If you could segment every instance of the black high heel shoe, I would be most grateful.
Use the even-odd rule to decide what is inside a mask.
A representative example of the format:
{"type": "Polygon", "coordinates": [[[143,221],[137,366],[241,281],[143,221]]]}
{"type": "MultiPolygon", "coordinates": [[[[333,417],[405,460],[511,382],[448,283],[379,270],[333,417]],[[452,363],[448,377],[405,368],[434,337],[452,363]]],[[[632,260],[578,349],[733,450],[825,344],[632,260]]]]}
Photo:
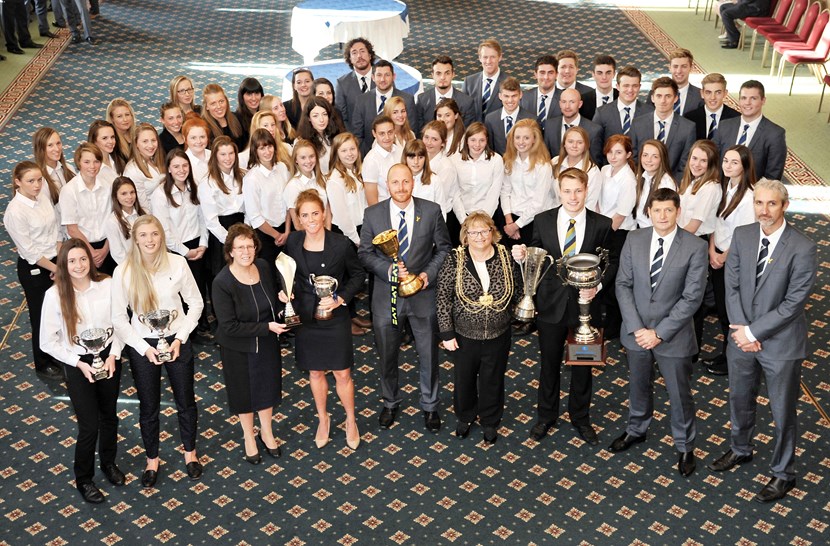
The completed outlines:
{"type": "Polygon", "coordinates": [[[244,458],[247,462],[253,465],[259,465],[262,461],[262,457],[260,452],[258,451],[253,455],[248,455],[243,447],[244,458]]]}
{"type": "Polygon", "coordinates": [[[262,438],[261,433],[256,436],[258,440],[262,445],[263,450],[271,457],[274,458],[280,458],[282,454],[281,449],[279,445],[275,448],[269,448],[265,442],[262,438]]]}

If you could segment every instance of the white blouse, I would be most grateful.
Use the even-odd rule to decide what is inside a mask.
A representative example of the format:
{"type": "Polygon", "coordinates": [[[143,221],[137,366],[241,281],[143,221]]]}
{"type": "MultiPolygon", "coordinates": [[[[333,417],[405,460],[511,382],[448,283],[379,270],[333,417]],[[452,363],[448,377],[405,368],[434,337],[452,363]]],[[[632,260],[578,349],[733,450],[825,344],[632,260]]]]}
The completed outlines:
{"type": "MultiPolygon", "coordinates": [[[[715,247],[722,251],[728,251],[731,246],[731,241],[735,228],[755,222],[755,214],[753,200],[753,191],[747,190],[740,202],[730,215],[724,218],[720,214],[716,219],[715,231],[713,233],[715,247]]],[[[727,207],[737,191],[738,185],[733,188],[727,186],[727,207]]]]}
{"type": "Polygon", "coordinates": [[[637,228],[637,223],[633,216],[633,212],[636,202],[636,176],[630,165],[625,164],[616,174],[612,174],[614,166],[606,165],[600,170],[604,175],[599,204],[599,212],[612,220],[616,214],[625,217],[618,229],[629,231],[637,228]]]}
{"type": "MultiPolygon", "coordinates": [[[[83,347],[73,342],[69,337],[62,314],[60,298],[57,286],[51,286],[44,296],[40,329],[40,348],[60,362],[76,367],[81,356],[89,353],[83,347]]],[[[75,290],[76,307],[79,315],[79,322],[76,326],[77,335],[91,328],[112,328],[112,279],[107,277],[98,282],[90,281],[90,286],[84,291],[75,290]]],[[[124,345],[116,334],[111,339],[110,355],[120,358],[124,345]]]]}
{"type": "Polygon", "coordinates": [[[147,165],[151,175],[150,177],[145,176],[138,167],[134,160],[130,160],[124,168],[123,176],[131,179],[135,184],[138,199],[142,207],[148,214],[152,214],[150,197],[157,187],[164,182],[165,175],[160,173],[153,165],[147,165]]]}
{"type": "Polygon", "coordinates": [[[517,157],[512,166],[512,171],[509,175],[505,173],[501,194],[501,205],[503,213],[519,216],[518,220],[514,219],[518,227],[523,227],[532,222],[537,214],[558,206],[559,200],[552,187],[553,183],[553,176],[551,164],[543,161],[536,164],[533,170],[529,170],[529,159],[523,160],[517,157]]]}
{"type": "MultiPolygon", "coordinates": [[[[185,258],[176,254],[167,254],[168,266],[151,275],[152,284],[157,296],[158,309],[164,310],[177,311],[178,315],[167,328],[165,335],[173,335],[183,343],[187,342],[189,336],[196,327],[204,306],[203,299],[185,258]],[[185,315],[183,308],[182,299],[189,309],[185,315]]],[[[125,343],[143,355],[150,346],[145,340],[158,338],[157,334],[139,321],[139,315],[153,310],[133,309],[132,318],[128,317],[127,311],[129,304],[128,291],[131,284],[130,274],[126,270],[128,263],[117,266],[112,277],[112,322],[117,336],[125,343]]]]}
{"type": "Polygon", "coordinates": [[[677,221],[678,226],[684,227],[693,220],[700,220],[701,224],[696,231],[695,235],[699,236],[714,233],[718,206],[722,197],[722,191],[719,181],[715,180],[704,184],[693,196],[692,191],[694,182],[689,185],[681,196],[681,208],[679,217],[677,221]]]}
{"type": "Polygon", "coordinates": [[[205,159],[203,160],[197,158],[189,148],[185,152],[190,161],[194,182],[195,180],[197,184],[203,181],[203,179],[207,178],[209,169],[208,162],[212,152],[208,149],[204,149],[205,159]]]}
{"type": "MultiPolygon", "coordinates": [[[[412,195],[419,198],[434,202],[440,206],[445,221],[446,215],[445,208],[447,208],[449,200],[445,194],[445,183],[441,180],[441,175],[435,172],[431,173],[430,185],[424,185],[422,182],[423,171],[414,177],[414,185],[412,195]]],[[[451,208],[451,203],[448,207],[451,208]]]]}
{"type": "Polygon", "coordinates": [[[18,255],[31,265],[35,265],[38,260],[42,258],[53,259],[57,254],[57,244],[61,239],[59,231],[59,220],[54,206],[52,205],[47,186],[44,183],[36,200],[32,200],[17,192],[8,204],[3,219],[4,225],[17,248],[18,255]]]}
{"type": "Polygon", "coordinates": [[[302,191],[310,189],[316,190],[322,200],[325,207],[328,207],[328,201],[326,189],[322,187],[317,183],[316,178],[307,177],[298,171],[289,181],[286,186],[283,195],[284,201],[289,209],[295,208],[297,198],[302,191]]]}
{"type": "MultiPolygon", "coordinates": [[[[46,164],[47,176],[50,178],[56,183],[59,190],[69,182],[64,176],[62,167],[60,163],[54,168],[53,168],[46,164]]],[[[71,166],[67,165],[67,167],[74,175],[75,173],[71,166]]],[[[102,167],[103,170],[103,164],[102,167]]]]}
{"type": "Polygon", "coordinates": [[[164,229],[167,248],[172,251],[183,256],[191,250],[183,243],[199,238],[199,246],[208,247],[208,232],[200,206],[192,204],[191,197],[191,190],[187,187],[183,192],[174,185],[171,192],[172,200],[180,206],[176,207],[171,206],[164,192],[163,186],[159,186],[151,197],[151,202],[155,215],[164,229]]]}
{"type": "Polygon", "coordinates": [[[488,161],[484,151],[477,159],[462,160],[462,154],[454,154],[450,158],[456,169],[459,192],[454,202],[454,210],[459,222],[463,222],[469,213],[481,209],[492,217],[499,203],[504,176],[504,168],[502,156],[494,152],[488,161]]]}
{"type": "Polygon", "coordinates": [[[382,201],[390,197],[386,180],[388,172],[393,165],[400,163],[402,148],[394,143],[390,152],[388,152],[375,142],[363,161],[362,166],[362,175],[365,183],[370,184],[374,183],[377,187],[378,198],[378,202],[382,201]]]}
{"type": "Polygon", "coordinates": [[[288,208],[283,198],[285,188],[290,176],[288,170],[284,164],[277,162],[273,168],[269,169],[262,165],[255,166],[245,175],[243,183],[243,194],[247,219],[252,227],[257,228],[266,223],[273,227],[278,227],[284,224],[288,208]]]}
{"type": "MultiPolygon", "coordinates": [[[[109,250],[112,257],[118,265],[123,263],[126,259],[130,244],[127,238],[125,238],[122,231],[117,218],[115,212],[111,212],[105,221],[104,226],[105,235],[109,243],[109,250]]],[[[128,224],[131,230],[134,223],[138,217],[138,213],[134,210],[132,214],[122,213],[128,224]]]]}
{"type": "MultiPolygon", "coordinates": [[[[346,190],[345,180],[338,170],[334,170],[328,179],[326,189],[332,213],[332,224],[337,226],[343,233],[347,237],[358,246],[360,242],[357,227],[362,225],[365,210],[367,206],[363,184],[355,179],[357,190],[353,192],[346,190]]],[[[348,176],[353,177],[350,172],[348,176]]]]}
{"type": "Polygon", "coordinates": [[[447,215],[453,210],[453,206],[459,192],[456,170],[452,160],[441,151],[429,160],[431,171],[439,176],[444,187],[443,192],[445,198],[445,202],[442,206],[442,211],[446,220],[447,215]]]}
{"type": "Polygon", "coordinates": [[[232,173],[222,173],[224,183],[230,191],[227,195],[217,186],[216,182],[212,177],[208,177],[198,184],[198,196],[207,228],[220,242],[224,243],[227,236],[227,229],[222,226],[219,220],[219,216],[225,216],[245,211],[244,204],[244,197],[232,173]]]}
{"type": "Polygon", "coordinates": [[[76,224],[81,232],[91,244],[104,240],[106,236],[103,228],[104,222],[111,211],[111,196],[112,182],[104,179],[99,175],[96,179],[92,189],[87,188],[81,176],[77,175],[62,188],[59,200],[62,225],[66,226],[76,224]]]}
{"type": "MultiPolygon", "coordinates": [[[[585,202],[585,208],[592,211],[597,212],[604,179],[604,175],[595,164],[587,171],[588,179],[588,185],[585,202]]],[[[559,172],[572,167],[581,169],[581,161],[576,165],[571,165],[566,157],[559,172]]],[[[558,179],[553,184],[558,201],[559,191],[558,179]]],[[[551,164],[555,166],[559,161],[561,157],[557,156],[552,159],[551,164]]]]}
{"type": "MultiPolygon", "coordinates": [[[[650,194],[652,183],[651,176],[645,172],[643,174],[644,182],[642,191],[639,199],[637,203],[634,215],[639,228],[651,227],[653,224],[651,220],[643,210],[650,194]]],[[[663,176],[658,187],[663,188],[677,189],[675,182],[667,172],[663,176]]]]}

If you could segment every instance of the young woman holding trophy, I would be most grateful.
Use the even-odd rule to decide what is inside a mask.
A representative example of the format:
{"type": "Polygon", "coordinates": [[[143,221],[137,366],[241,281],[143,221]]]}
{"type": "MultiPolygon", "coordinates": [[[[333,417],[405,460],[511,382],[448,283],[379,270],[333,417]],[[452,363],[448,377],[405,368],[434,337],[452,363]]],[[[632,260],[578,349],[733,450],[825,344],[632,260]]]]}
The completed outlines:
{"type": "Polygon", "coordinates": [[[86,502],[98,504],[106,499],[93,481],[96,443],[99,447],[100,467],[111,484],[123,487],[126,477],[115,464],[118,421],[116,406],[120,386],[122,342],[113,333],[111,314],[111,279],[96,270],[89,247],[80,239],[71,238],[63,243],[57,257],[54,285],[46,292],[40,329],[41,349],[64,365],[67,388],[78,422],[78,434],[75,449],[74,472],[77,488],[86,502]]]}
{"type": "Polygon", "coordinates": [[[197,285],[184,257],[167,252],[164,230],[160,222],[153,215],[143,215],[136,220],[133,227],[126,261],[115,269],[112,284],[112,322],[117,335],[126,344],[131,370],[139,398],[140,427],[147,458],[146,468],[141,477],[142,487],[153,487],[157,480],[159,468],[159,421],[161,365],[165,367],[175,400],[188,477],[192,480],[200,480],[203,470],[196,454],[195,444],[197,433],[197,411],[194,393],[194,359],[189,336],[196,327],[204,305],[197,285]],[[184,314],[182,300],[189,310],[184,314]]]}

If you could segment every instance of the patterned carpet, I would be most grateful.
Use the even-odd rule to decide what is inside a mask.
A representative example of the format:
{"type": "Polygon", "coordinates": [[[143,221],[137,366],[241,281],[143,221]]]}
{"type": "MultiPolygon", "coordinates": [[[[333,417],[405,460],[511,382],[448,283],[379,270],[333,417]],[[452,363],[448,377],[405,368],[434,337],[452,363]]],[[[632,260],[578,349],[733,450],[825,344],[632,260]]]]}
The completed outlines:
{"type": "MultiPolygon", "coordinates": [[[[559,427],[540,444],[526,438],[534,417],[538,351],[535,337],[514,338],[507,380],[507,408],[497,445],[485,447],[478,426],[465,441],[453,437],[451,363],[442,357],[441,411],[446,425],[437,436],[426,433],[417,404],[417,359],[411,347],[401,353],[405,397],[400,422],[387,432],[376,427],[380,395],[371,336],[358,341],[355,377],[363,443],[355,453],[346,448],[343,430],[334,430],[333,442],[321,451],[312,445],[316,421],[307,379],[294,368],[292,351],[284,351],[284,398],[276,417],[284,455],[277,463],[252,466],[242,461],[241,430],[228,411],[215,348],[198,354],[196,385],[200,414],[199,450],[207,473],[197,485],[187,481],[180,453],[172,395],[165,392],[162,422],[162,473],[157,489],[143,491],[136,481],[143,467],[136,395],[129,372],[123,373],[119,462],[131,482],[121,489],[109,485],[100,473],[96,478],[109,500],[97,508],[84,503],[73,489],[72,462],[75,424],[64,386],[39,381],[32,370],[27,316],[14,269],[16,257],[4,232],[0,252],[0,324],[6,325],[0,370],[0,514],[4,515],[0,544],[388,544],[702,544],[827,544],[830,515],[828,424],[804,396],[799,404],[799,484],[785,500],[767,507],[750,500],[765,482],[774,433],[766,399],[760,401],[756,461],[720,476],[704,470],[703,463],[729,446],[726,380],[695,373],[699,470],[687,481],[677,474],[669,430],[667,393],[656,388],[656,416],[648,442],[616,456],[604,449],[625,426],[628,372],[617,343],[609,344],[610,365],[595,372],[592,418],[602,441],[597,449],[581,442],[563,414],[559,427]]],[[[302,61],[290,48],[289,19],[293,2],[128,0],[104,4],[95,32],[102,40],[100,47],[68,46],[0,134],[0,177],[8,182],[12,164],[30,156],[30,134],[42,124],[57,127],[70,151],[84,138],[87,126],[116,95],[131,99],[140,120],[156,120],[170,77],[181,72],[193,75],[198,88],[211,81],[220,82],[232,96],[244,75],[258,75],[269,93],[280,93],[278,72],[302,61]],[[220,10],[232,7],[257,11],[220,10]]],[[[555,4],[539,2],[437,2],[410,2],[412,31],[400,60],[427,73],[435,53],[451,52],[460,75],[476,70],[475,44],[484,36],[499,36],[506,50],[504,69],[528,82],[535,56],[572,44],[587,59],[600,50],[613,54],[621,64],[637,63],[649,79],[664,70],[665,58],[621,11],[594,3],[555,4]]],[[[820,276],[809,313],[813,354],[804,364],[804,381],[821,399],[830,387],[827,371],[828,224],[825,217],[790,215],[790,220],[820,241],[820,276]]],[[[333,423],[342,423],[343,411],[332,400],[333,423]]],[[[323,51],[322,58],[336,58],[340,53],[335,45],[323,51]]],[[[714,339],[714,322],[708,323],[706,339],[714,339]]],[[[7,189],[0,199],[3,209],[9,198],[7,189]]]]}

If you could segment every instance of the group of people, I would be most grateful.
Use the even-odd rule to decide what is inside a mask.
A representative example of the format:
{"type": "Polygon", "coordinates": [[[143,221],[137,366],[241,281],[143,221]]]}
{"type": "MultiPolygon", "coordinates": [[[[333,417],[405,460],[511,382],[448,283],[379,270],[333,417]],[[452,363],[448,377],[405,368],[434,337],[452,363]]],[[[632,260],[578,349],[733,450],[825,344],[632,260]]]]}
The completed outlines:
{"type": "MultiPolygon", "coordinates": [[[[128,100],[115,98],[74,153],[75,172],[65,160],[60,134],[46,126],[33,133],[33,161],[21,161],[13,171],[14,194],[3,220],[19,251],[18,273],[30,311],[35,369],[46,377],[65,377],[80,426],[74,467],[78,489],[89,503],[105,500],[93,479],[96,438],[102,471],[113,485],[125,483],[114,459],[121,355],[128,358],[139,399],[141,433],[147,458],[141,484],[153,488],[159,476],[159,417],[161,364],[172,383],[188,477],[198,481],[203,471],[196,449],[193,342],[219,344],[229,408],[243,428],[244,459],[253,465],[282,453],[272,427],[272,413],[281,396],[280,336],[289,332],[281,314],[286,303],[296,307],[301,325],[293,329],[297,367],[308,372],[318,420],[314,443],[321,449],[332,439],[326,373],[331,370],[344,412],[346,445],[357,450],[360,440],[354,401],[352,337],[373,329],[381,386],[380,427],[393,427],[403,399],[399,386],[399,350],[406,334],[418,355],[420,404],[427,431],[439,432],[439,344],[453,356],[455,435],[464,439],[478,420],[485,443],[495,444],[504,408],[504,378],[513,334],[538,328],[541,362],[533,440],[542,441],[559,418],[561,369],[568,331],[578,323],[580,298],[591,300],[593,321],[625,346],[630,372],[629,426],[608,448],[617,453],[645,440],[653,412],[653,362],[657,361],[671,399],[672,431],[683,477],[694,472],[695,418],[690,379],[700,346],[709,284],[724,336],[724,355],[704,365],[712,374],[729,374],[732,441],[730,452],[708,466],[721,471],[751,459],[759,376],[766,375],[778,435],[769,484],[757,495],[762,502],[781,498],[794,485],[795,411],[801,360],[806,356],[805,304],[815,278],[816,246],[783,220],[789,197],[781,179],[786,148],[783,129],[763,116],[764,87],[752,79],[740,86],[739,113],[725,105],[726,81],[719,73],[705,76],[701,90],[688,83],[692,54],[684,49],[671,53],[669,76],[654,79],[648,99],[639,100],[641,72],[603,55],[594,60],[595,89],[576,81],[579,57],[570,49],[538,58],[534,71],[538,86],[527,91],[499,68],[503,50],[494,39],[479,46],[482,71],[465,78],[462,91],[453,87],[453,61],[443,54],[433,61],[434,88],[415,97],[395,88],[394,65],[376,58],[370,41],[359,37],[344,46],[349,71],[334,84],[304,68],[293,71],[293,98],[283,103],[252,77],[239,84],[236,112],[221,85],[204,85],[200,106],[188,76],[174,77],[159,113],[162,130],[138,121],[128,100]],[[538,314],[529,326],[514,326],[511,311],[525,290],[518,270],[530,247],[540,247],[557,259],[608,249],[608,268],[599,287],[576,290],[551,273],[542,277],[534,299],[538,314]],[[94,353],[77,343],[87,330],[109,328],[114,332],[102,353],[107,376],[95,380],[94,353]],[[353,304],[367,277],[372,320],[360,316],[353,304]],[[274,261],[284,253],[295,264],[294,280],[282,274],[274,261]],[[387,238],[395,230],[397,260],[375,243],[387,238]],[[315,279],[323,279],[335,289],[319,293],[315,279]]],[[[600,443],[589,413],[593,388],[591,366],[570,366],[569,417],[579,437],[590,446],[600,443]]]]}
{"type": "MultiPolygon", "coordinates": [[[[29,30],[29,10],[32,9],[38,21],[39,37],[48,39],[56,37],[51,28],[47,17],[48,0],[4,0],[0,14],[6,49],[10,54],[23,55],[25,49],[41,49],[45,45],[34,41],[29,30]]],[[[52,0],[51,5],[55,20],[50,24],[56,28],[67,28],[71,35],[71,43],[76,44],[84,42],[92,46],[98,42],[92,33],[91,20],[97,18],[100,12],[98,0],[52,0]]],[[[0,61],[5,60],[5,56],[0,55],[0,61]]]]}

